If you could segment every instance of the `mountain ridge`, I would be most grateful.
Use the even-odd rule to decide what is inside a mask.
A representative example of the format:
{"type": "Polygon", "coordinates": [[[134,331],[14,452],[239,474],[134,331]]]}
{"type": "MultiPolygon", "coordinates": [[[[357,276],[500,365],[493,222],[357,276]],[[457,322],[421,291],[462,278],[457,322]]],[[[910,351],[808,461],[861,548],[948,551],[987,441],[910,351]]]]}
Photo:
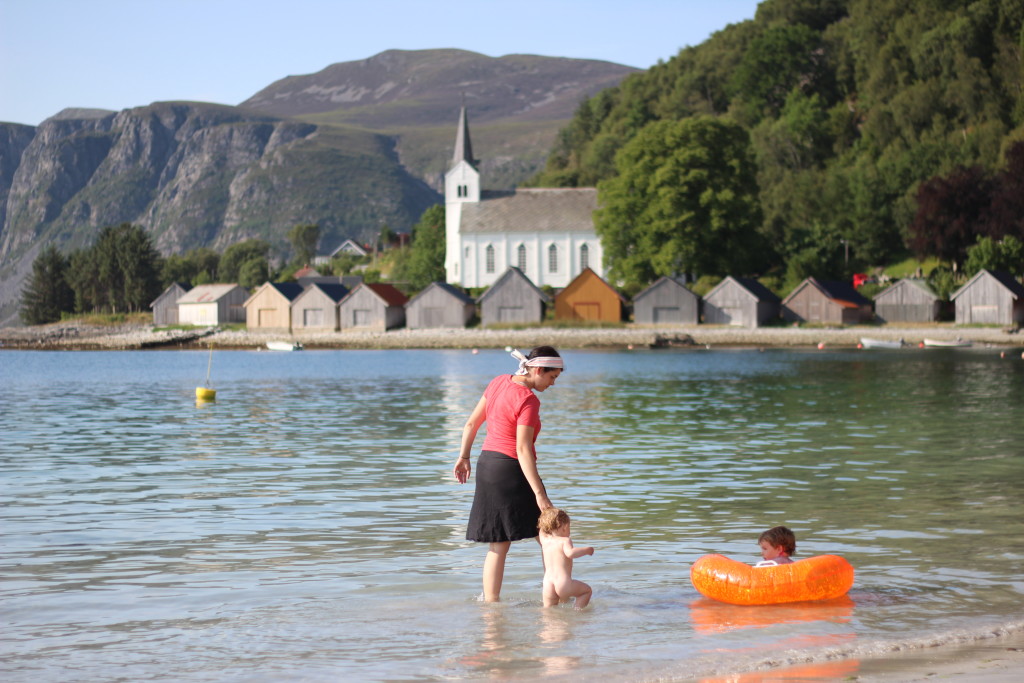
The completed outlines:
{"type": "MultiPolygon", "coordinates": [[[[556,134],[581,99],[636,70],[627,67],[563,58],[529,56],[508,61],[459,50],[435,51],[388,51],[358,63],[371,63],[375,72],[409,84],[407,88],[385,88],[375,79],[364,80],[363,90],[378,93],[375,101],[351,96],[342,107],[326,111],[322,101],[292,100],[284,117],[261,101],[274,102],[275,85],[298,77],[307,88],[331,91],[332,81],[316,86],[316,74],[279,80],[237,106],[197,102],[157,102],[116,112],[70,106],[35,127],[0,123],[0,325],[16,316],[22,284],[41,245],[53,243],[64,251],[88,245],[101,227],[127,222],[143,225],[165,255],[203,246],[220,249],[245,238],[267,239],[279,260],[288,256],[287,230],[299,223],[320,224],[324,251],[350,237],[365,242],[383,225],[407,231],[427,207],[441,201],[441,174],[446,170],[463,88],[486,82],[485,94],[466,97],[478,147],[486,157],[482,169],[491,181],[510,188],[540,169],[556,134]],[[501,71],[515,73],[514,80],[502,83],[501,71]]],[[[361,67],[342,62],[322,70],[348,73],[347,88],[361,67]]]]}
{"type": "Polygon", "coordinates": [[[519,120],[559,120],[571,117],[582,98],[604,88],[613,86],[636,69],[603,61],[514,54],[496,58],[465,50],[435,49],[418,51],[388,50],[367,59],[333,64],[314,74],[289,76],[274,82],[238,105],[242,108],[280,116],[299,117],[332,112],[343,121],[377,128],[441,124],[462,99],[473,112],[476,123],[487,123],[515,117],[519,120]],[[388,109],[385,104],[416,101],[416,107],[388,109]],[[381,120],[379,112],[381,105],[392,115],[381,120]]]}

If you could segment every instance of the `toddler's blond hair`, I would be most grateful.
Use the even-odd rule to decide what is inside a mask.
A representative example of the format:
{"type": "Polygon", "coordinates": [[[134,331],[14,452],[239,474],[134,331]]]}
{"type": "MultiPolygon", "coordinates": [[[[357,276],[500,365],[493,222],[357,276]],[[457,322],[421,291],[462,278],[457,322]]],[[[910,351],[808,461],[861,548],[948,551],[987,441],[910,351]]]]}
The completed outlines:
{"type": "Polygon", "coordinates": [[[538,527],[541,532],[550,534],[561,527],[570,523],[570,519],[567,513],[562,509],[551,507],[542,512],[538,521],[538,527]]]}

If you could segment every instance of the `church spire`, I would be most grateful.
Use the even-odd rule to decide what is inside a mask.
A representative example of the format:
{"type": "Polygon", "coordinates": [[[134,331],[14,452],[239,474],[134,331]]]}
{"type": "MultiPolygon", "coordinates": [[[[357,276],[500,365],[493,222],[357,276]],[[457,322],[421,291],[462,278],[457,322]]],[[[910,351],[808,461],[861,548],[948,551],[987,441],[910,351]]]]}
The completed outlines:
{"type": "Polygon", "coordinates": [[[473,156],[469,132],[468,120],[464,103],[460,110],[460,114],[452,163],[456,164],[461,161],[465,161],[475,167],[476,163],[473,156]]]}

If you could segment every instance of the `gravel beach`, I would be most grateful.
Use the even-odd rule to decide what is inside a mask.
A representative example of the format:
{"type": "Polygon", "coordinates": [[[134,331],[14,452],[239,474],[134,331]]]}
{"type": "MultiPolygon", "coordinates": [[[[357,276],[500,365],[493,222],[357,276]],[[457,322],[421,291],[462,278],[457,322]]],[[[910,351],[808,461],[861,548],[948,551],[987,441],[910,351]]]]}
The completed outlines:
{"type": "Polygon", "coordinates": [[[48,325],[0,328],[0,345],[4,348],[55,350],[147,349],[205,347],[212,343],[219,348],[265,348],[268,341],[298,342],[308,349],[502,348],[506,346],[525,348],[546,344],[561,348],[736,347],[856,347],[862,338],[901,340],[908,346],[918,346],[926,339],[971,341],[974,345],[1011,348],[1024,346],[1024,336],[1017,329],[996,327],[958,327],[952,324],[932,324],[916,326],[857,326],[844,328],[775,326],[750,329],[726,326],[706,325],[653,327],[632,325],[610,328],[584,327],[539,327],[524,329],[401,329],[384,332],[306,332],[300,333],[227,330],[216,328],[177,329],[157,329],[147,325],[98,326],[72,322],[61,322],[48,325]]]}

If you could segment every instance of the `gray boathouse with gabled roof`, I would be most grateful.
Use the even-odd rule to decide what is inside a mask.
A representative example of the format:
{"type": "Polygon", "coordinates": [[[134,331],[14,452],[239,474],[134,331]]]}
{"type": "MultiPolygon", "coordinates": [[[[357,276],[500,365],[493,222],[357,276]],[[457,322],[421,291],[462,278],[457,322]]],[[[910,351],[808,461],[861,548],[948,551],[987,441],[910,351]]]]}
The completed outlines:
{"type": "Polygon", "coordinates": [[[663,276],[635,296],[633,300],[634,322],[638,324],[677,325],[699,323],[701,298],[685,286],[680,279],[663,276]]]}
{"type": "Polygon", "coordinates": [[[307,285],[291,304],[292,330],[317,331],[339,331],[339,319],[338,304],[348,293],[349,289],[340,283],[314,282],[307,285]]]}
{"type": "Polygon", "coordinates": [[[938,320],[942,309],[942,300],[924,280],[915,278],[904,278],[893,284],[875,296],[875,316],[879,322],[933,322],[938,320]]]}
{"type": "Polygon", "coordinates": [[[482,325],[534,323],[541,323],[545,316],[546,308],[552,304],[551,298],[540,289],[517,267],[511,265],[500,278],[478,298],[482,325]]]}
{"type": "Polygon", "coordinates": [[[149,305],[153,312],[153,325],[158,326],[179,325],[179,318],[178,299],[188,292],[192,288],[186,283],[173,282],[149,305]]]}
{"type": "Polygon", "coordinates": [[[1024,286],[1010,274],[1004,271],[994,271],[982,269],[962,287],[950,297],[955,304],[956,324],[984,324],[1021,325],[1024,321],[1024,286]]]}
{"type": "Polygon", "coordinates": [[[720,324],[755,328],[778,319],[780,315],[781,299],[764,285],[754,278],[728,276],[703,298],[703,322],[709,324],[720,324]]]}
{"type": "Polygon", "coordinates": [[[457,287],[437,280],[429,285],[409,300],[405,305],[406,328],[411,329],[464,328],[476,316],[476,304],[473,298],[457,287]]]}

